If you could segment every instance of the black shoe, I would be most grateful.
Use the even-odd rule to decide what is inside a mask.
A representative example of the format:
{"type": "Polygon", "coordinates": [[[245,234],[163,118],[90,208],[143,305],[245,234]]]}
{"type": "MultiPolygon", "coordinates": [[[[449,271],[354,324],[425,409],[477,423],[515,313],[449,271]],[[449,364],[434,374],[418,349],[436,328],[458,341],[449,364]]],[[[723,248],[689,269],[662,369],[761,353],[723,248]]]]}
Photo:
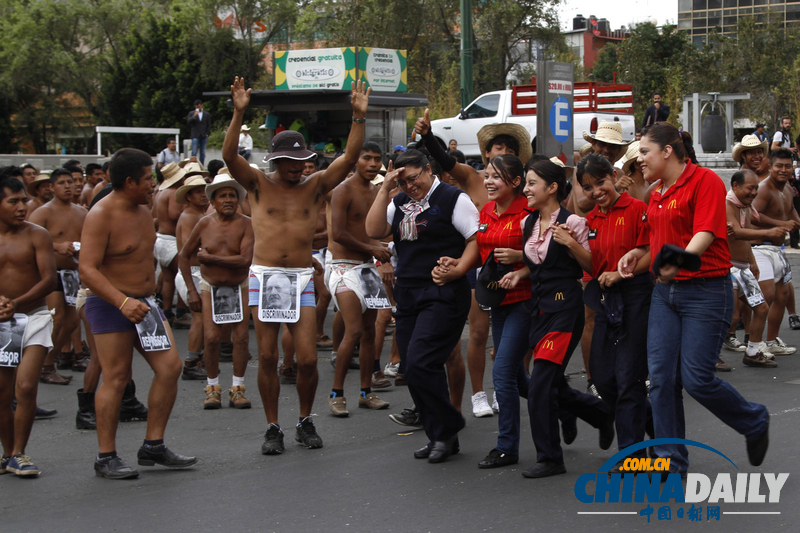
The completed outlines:
{"type": "Polygon", "coordinates": [[[111,458],[102,460],[98,458],[94,465],[96,476],[111,479],[126,479],[135,478],[139,475],[138,471],[129,467],[117,456],[111,458]]]}
{"type": "Polygon", "coordinates": [[[189,359],[185,359],[181,378],[184,380],[206,380],[208,377],[207,373],[204,367],[202,359],[199,357],[189,359]]]}
{"type": "Polygon", "coordinates": [[[96,430],[96,417],[94,401],[95,392],[86,392],[82,389],[77,390],[79,409],[76,415],[76,428],[80,430],[96,430]]]}
{"type": "Polygon", "coordinates": [[[393,414],[389,415],[390,419],[396,423],[403,426],[419,428],[423,428],[421,417],[415,408],[406,408],[399,414],[393,414]]]}
{"type": "Polygon", "coordinates": [[[790,329],[795,330],[799,330],[800,328],[800,317],[797,316],[799,315],[789,315],[788,319],[790,327],[790,329]]]}
{"type": "Polygon", "coordinates": [[[477,465],[482,469],[486,469],[502,467],[512,465],[518,463],[519,457],[518,455],[512,455],[504,453],[496,449],[492,449],[486,457],[477,465]]]}
{"type": "Polygon", "coordinates": [[[537,464],[522,472],[522,475],[527,478],[541,478],[566,473],[566,469],[564,463],[558,463],[547,461],[536,463],[537,464]]]}
{"type": "Polygon", "coordinates": [[[153,466],[157,464],[171,468],[183,468],[191,466],[197,463],[197,457],[192,457],[184,456],[174,453],[165,446],[161,445],[153,449],[142,446],[137,453],[138,464],[142,466],[153,466]]]}
{"type": "Polygon", "coordinates": [[[119,420],[122,422],[137,421],[146,421],[148,418],[148,409],[135,397],[135,384],[132,379],[126,386],[123,395],[120,408],[120,416],[119,420]]]}
{"type": "Polygon", "coordinates": [[[570,419],[561,423],[562,436],[564,444],[568,445],[572,444],[575,440],[577,436],[578,431],[577,426],[577,417],[573,416],[570,419]]]}
{"type": "Polygon", "coordinates": [[[59,412],[55,409],[44,409],[37,406],[35,413],[35,420],[39,420],[48,419],[54,418],[59,412]]]}
{"type": "Polygon", "coordinates": [[[275,455],[283,453],[284,449],[284,434],[280,428],[280,427],[275,424],[270,424],[265,434],[265,441],[262,445],[261,452],[265,455],[275,455]]]}
{"type": "Polygon", "coordinates": [[[615,435],[614,423],[614,419],[610,416],[608,420],[604,425],[599,428],[599,447],[603,450],[608,450],[613,443],[615,435]]]}
{"type": "Polygon", "coordinates": [[[749,462],[754,466],[759,466],[763,463],[769,444],[768,431],[769,433],[769,421],[767,421],[767,427],[763,433],[759,437],[747,441],[747,451],[749,462]]]}
{"type": "Polygon", "coordinates": [[[430,452],[428,456],[428,463],[439,463],[443,462],[451,455],[459,453],[460,449],[457,435],[443,441],[434,441],[430,449],[430,452]]]}
{"type": "Polygon", "coordinates": [[[413,454],[415,459],[427,459],[430,454],[430,447],[433,443],[428,443],[423,447],[417,450],[415,450],[413,454]]]}
{"type": "Polygon", "coordinates": [[[301,422],[296,425],[296,433],[295,440],[304,446],[309,449],[315,449],[323,447],[323,442],[321,438],[317,433],[313,422],[310,417],[305,417],[301,422]]]}

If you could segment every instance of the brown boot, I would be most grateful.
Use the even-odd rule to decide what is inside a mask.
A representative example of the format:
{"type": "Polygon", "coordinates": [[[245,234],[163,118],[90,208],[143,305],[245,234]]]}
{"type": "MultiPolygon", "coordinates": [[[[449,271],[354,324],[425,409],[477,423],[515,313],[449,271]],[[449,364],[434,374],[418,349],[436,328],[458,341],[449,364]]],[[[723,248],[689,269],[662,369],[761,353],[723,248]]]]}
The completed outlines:
{"type": "Polygon", "coordinates": [[[40,376],[40,380],[42,383],[63,385],[67,385],[72,381],[72,376],[64,376],[57,373],[56,370],[55,365],[45,365],[42,369],[40,376]]]}
{"type": "Polygon", "coordinates": [[[184,366],[182,376],[182,380],[204,380],[208,377],[201,357],[197,357],[191,359],[187,358],[184,362],[184,366]]]}
{"type": "Polygon", "coordinates": [[[232,387],[229,391],[229,406],[238,409],[247,409],[251,408],[251,402],[244,396],[245,390],[245,386],[243,385],[241,386],[232,387]]]}
{"type": "Polygon", "coordinates": [[[206,393],[206,398],[203,404],[204,409],[221,409],[221,385],[207,385],[204,389],[205,395],[206,393]]]}
{"type": "Polygon", "coordinates": [[[72,372],[85,372],[88,366],[90,357],[89,356],[89,352],[87,348],[86,350],[79,352],[74,354],[72,362],[72,372]]]}
{"type": "Polygon", "coordinates": [[[55,364],[57,369],[62,370],[71,370],[75,356],[74,350],[69,352],[62,352],[57,355],[55,359],[55,364]]]}

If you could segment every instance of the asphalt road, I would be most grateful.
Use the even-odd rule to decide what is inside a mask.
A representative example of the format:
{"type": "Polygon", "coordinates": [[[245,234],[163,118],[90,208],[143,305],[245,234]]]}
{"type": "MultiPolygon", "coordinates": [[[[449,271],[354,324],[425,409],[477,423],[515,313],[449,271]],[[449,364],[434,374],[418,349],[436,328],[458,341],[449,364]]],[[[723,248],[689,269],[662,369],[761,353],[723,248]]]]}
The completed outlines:
{"type": "MultiPolygon", "coordinates": [[[[684,527],[715,531],[796,531],[800,526],[800,453],[797,446],[800,415],[800,355],[780,357],[777,370],[744,368],[737,353],[723,352],[723,356],[736,370],[719,376],[731,382],[747,399],[766,404],[771,412],[770,449],[765,463],[757,469],[748,464],[744,439],[687,396],[685,402],[688,437],[723,452],[739,469],[711,452],[691,447],[691,472],[701,472],[714,480],[717,473],[757,472],[790,473],[778,503],[744,504],[722,503],[720,520],[707,523],[704,508],[702,525],[676,516],[679,508],[689,509],[689,504],[671,504],[672,521],[638,515],[646,503],[581,504],[574,495],[575,482],[582,473],[595,472],[617,449],[599,450],[596,431],[580,421],[577,441],[564,449],[568,474],[540,480],[523,479],[521,472],[536,462],[525,405],[520,464],[498,470],[478,470],[477,464],[495,444],[498,418],[472,418],[469,384],[462,403],[468,425],[460,436],[461,453],[439,466],[413,459],[412,451],[426,442],[423,432],[406,432],[387,417],[412,403],[405,386],[378,391],[381,398],[392,403],[390,411],[368,411],[356,408],[357,374],[351,370],[345,386],[352,416],[337,420],[327,413],[326,399],[333,377],[328,352],[319,352],[320,381],[315,402],[315,423],[326,445],[320,450],[306,450],[294,444],[294,425],[299,415],[294,387],[285,386],[281,391],[280,420],[286,434],[286,452],[280,456],[261,456],[260,450],[266,423],[256,385],[255,360],[246,374],[251,410],[202,410],[204,382],[180,381],[178,397],[167,433],[167,444],[177,452],[198,456],[197,467],[182,471],[142,467],[137,480],[113,481],[94,477],[93,462],[98,447],[95,432],[75,430],[76,390],[83,384],[79,374],[70,386],[40,385],[40,406],[59,409],[58,418],[36,422],[27,451],[43,472],[39,479],[21,479],[11,475],[1,476],[0,532],[80,531],[185,532],[212,531],[342,532],[619,531],[672,531],[684,527]],[[635,512],[627,515],[585,515],[578,512],[635,512]],[[731,515],[726,512],[779,512],[769,515],[731,515]]],[[[121,424],[117,439],[119,454],[132,466],[144,435],[144,422],[121,424]]],[[[140,399],[145,399],[152,373],[139,356],[133,366],[140,399]]],[[[582,389],[586,387],[579,350],[570,361],[571,386],[582,389]]],[[[800,345],[800,334],[785,327],[781,337],[790,344],[800,345]]],[[[223,389],[230,386],[231,363],[221,364],[223,389]]],[[[178,346],[185,351],[187,332],[176,332],[178,346]]],[[[486,388],[491,392],[491,362],[487,356],[486,388]]],[[[790,261],[800,273],[800,254],[791,253],[790,261]]],[[[255,336],[251,334],[251,353],[256,354],[255,336]]]]}

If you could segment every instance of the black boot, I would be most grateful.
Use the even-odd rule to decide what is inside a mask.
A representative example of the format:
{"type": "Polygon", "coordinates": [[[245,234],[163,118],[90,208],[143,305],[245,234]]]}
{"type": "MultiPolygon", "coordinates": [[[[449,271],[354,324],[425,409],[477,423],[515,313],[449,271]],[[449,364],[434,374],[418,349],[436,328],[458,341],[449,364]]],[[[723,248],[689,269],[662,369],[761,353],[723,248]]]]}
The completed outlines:
{"type": "Polygon", "coordinates": [[[135,384],[132,379],[126,386],[122,398],[120,410],[120,421],[124,422],[141,420],[142,421],[146,421],[148,417],[148,409],[135,397],[135,384]]]}
{"type": "Polygon", "coordinates": [[[92,430],[96,430],[96,419],[94,398],[96,393],[92,392],[85,392],[80,388],[77,392],[79,407],[76,417],[76,425],[77,429],[92,430]]]}

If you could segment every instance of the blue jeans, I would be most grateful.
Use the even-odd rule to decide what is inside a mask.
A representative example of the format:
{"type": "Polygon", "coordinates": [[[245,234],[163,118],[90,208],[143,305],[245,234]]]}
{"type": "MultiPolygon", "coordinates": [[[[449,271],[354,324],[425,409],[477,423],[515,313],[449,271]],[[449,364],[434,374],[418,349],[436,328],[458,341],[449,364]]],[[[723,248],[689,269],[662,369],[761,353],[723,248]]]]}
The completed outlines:
{"type": "MultiPolygon", "coordinates": [[[[652,295],[648,331],[648,365],[651,379],[650,398],[652,406],[656,438],[685,438],[685,422],[682,395],[682,389],[734,430],[748,438],[758,437],[766,430],[769,416],[766,406],[745,400],[729,383],[716,377],[715,364],[732,317],[734,303],[731,278],[727,276],[655,285],[652,295]]],[[[688,470],[688,449],[682,445],[655,446],[658,457],[669,457],[679,473],[688,470]]]]}
{"type": "Polygon", "coordinates": [[[192,143],[191,156],[197,156],[199,161],[204,165],[205,155],[208,136],[198,138],[192,138],[192,143]],[[197,155],[199,150],[199,156],[197,155]]]}
{"type": "Polygon", "coordinates": [[[492,308],[491,313],[493,343],[495,347],[495,359],[492,373],[494,388],[499,406],[498,425],[499,432],[496,449],[510,455],[519,455],[520,427],[520,397],[528,398],[529,379],[524,368],[524,357],[528,350],[528,338],[531,321],[531,312],[527,305],[528,300],[516,303],[492,308]]]}

